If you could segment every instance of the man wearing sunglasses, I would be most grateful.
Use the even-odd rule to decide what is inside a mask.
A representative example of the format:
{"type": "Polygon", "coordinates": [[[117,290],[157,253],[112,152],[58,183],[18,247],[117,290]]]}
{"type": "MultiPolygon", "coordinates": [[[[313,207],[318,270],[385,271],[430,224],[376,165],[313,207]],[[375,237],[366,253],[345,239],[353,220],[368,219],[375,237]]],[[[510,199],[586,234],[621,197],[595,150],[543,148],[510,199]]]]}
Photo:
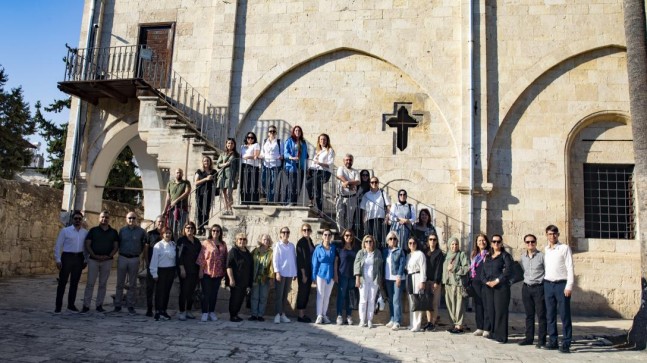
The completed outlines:
{"type": "Polygon", "coordinates": [[[63,297],[68,280],[70,278],[70,285],[68,293],[68,300],[67,309],[71,312],[78,312],[75,303],[78,286],[82,271],[85,267],[84,244],[88,231],[82,227],[83,215],[80,211],[74,211],[72,215],[72,225],[64,228],[60,231],[55,244],[54,255],[59,274],[57,292],[56,296],[55,315],[61,312],[63,297]]]}
{"type": "Polygon", "coordinates": [[[535,313],[539,323],[538,330],[538,342],[536,346],[539,349],[544,348],[546,343],[546,331],[547,327],[546,318],[546,312],[544,296],[544,277],[545,273],[544,258],[544,254],[537,249],[537,239],[535,235],[531,234],[527,234],[523,239],[527,250],[521,255],[521,261],[524,272],[524,279],[522,289],[522,299],[526,316],[525,325],[525,339],[518,343],[521,346],[533,344],[535,325],[535,313]]]}
{"type": "Polygon", "coordinates": [[[128,212],[126,219],[127,225],[121,228],[119,232],[119,255],[117,263],[117,274],[116,291],[114,305],[114,312],[120,312],[123,300],[123,291],[125,284],[126,276],[128,276],[129,286],[126,298],[126,302],[129,314],[133,315],[137,314],[134,308],[135,302],[135,294],[137,282],[137,275],[139,268],[139,260],[147,241],[146,231],[137,225],[137,215],[133,212],[128,212]]]}
{"type": "Polygon", "coordinates": [[[363,196],[359,207],[365,212],[365,227],[366,234],[374,236],[376,240],[376,249],[381,251],[385,246],[385,229],[386,227],[384,223],[385,217],[389,214],[390,202],[387,194],[383,190],[379,188],[379,179],[373,176],[370,180],[370,190],[363,196]]]}

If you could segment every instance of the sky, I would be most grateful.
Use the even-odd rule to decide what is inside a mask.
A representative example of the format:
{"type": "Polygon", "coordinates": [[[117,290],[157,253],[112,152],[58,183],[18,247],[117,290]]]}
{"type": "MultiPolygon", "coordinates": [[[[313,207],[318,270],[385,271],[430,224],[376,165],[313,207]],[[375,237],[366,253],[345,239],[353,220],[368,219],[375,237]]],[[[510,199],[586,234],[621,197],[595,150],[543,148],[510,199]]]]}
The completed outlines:
{"type": "MultiPolygon", "coordinates": [[[[66,43],[77,48],[79,40],[84,0],[0,0],[0,63],[9,79],[4,88],[9,89],[22,86],[24,100],[29,104],[33,115],[35,103],[40,100],[44,107],[56,99],[63,99],[68,96],[57,89],[57,82],[62,81],[64,73],[64,64],[62,60],[66,53],[66,43]]],[[[58,114],[45,114],[45,117],[60,124],[68,121],[69,112],[58,114]]],[[[39,142],[44,143],[40,136],[27,137],[33,143],[39,142]]],[[[40,150],[45,151],[44,144],[40,150]]]]}

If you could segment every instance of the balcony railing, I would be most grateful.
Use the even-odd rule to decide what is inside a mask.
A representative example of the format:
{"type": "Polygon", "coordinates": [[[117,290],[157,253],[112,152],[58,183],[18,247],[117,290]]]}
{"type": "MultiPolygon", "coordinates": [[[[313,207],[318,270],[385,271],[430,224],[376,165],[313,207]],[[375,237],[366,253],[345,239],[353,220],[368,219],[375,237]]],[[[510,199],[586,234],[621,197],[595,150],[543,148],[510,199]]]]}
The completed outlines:
{"type": "Polygon", "coordinates": [[[125,80],[137,80],[157,93],[161,101],[179,115],[183,116],[189,121],[205,140],[215,145],[221,141],[224,137],[227,108],[214,106],[179,74],[170,68],[166,60],[157,58],[153,51],[144,45],[138,46],[123,46],[82,49],[69,48],[65,59],[66,67],[64,82],[71,82],[125,80]]]}

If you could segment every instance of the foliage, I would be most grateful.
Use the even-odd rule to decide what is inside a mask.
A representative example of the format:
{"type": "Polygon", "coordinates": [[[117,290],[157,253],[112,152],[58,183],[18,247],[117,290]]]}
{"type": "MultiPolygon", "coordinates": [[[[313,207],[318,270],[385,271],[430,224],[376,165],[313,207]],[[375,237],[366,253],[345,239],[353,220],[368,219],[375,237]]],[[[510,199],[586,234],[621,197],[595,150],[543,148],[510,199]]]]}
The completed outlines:
{"type": "MultiPolygon", "coordinates": [[[[41,111],[41,105],[40,101],[35,104],[36,111],[34,118],[39,129],[39,135],[45,139],[47,146],[46,150],[48,155],[47,160],[50,164],[44,170],[48,177],[52,186],[58,189],[62,189],[64,184],[62,178],[68,123],[65,123],[59,126],[54,122],[45,119],[41,111]]],[[[61,113],[65,109],[70,109],[71,97],[64,100],[56,100],[47,107],[43,108],[47,112],[61,113]]]]}
{"type": "Polygon", "coordinates": [[[113,165],[104,188],[103,197],[104,200],[110,200],[130,204],[134,206],[140,206],[143,202],[143,193],[139,190],[131,190],[121,189],[124,187],[141,188],[142,184],[137,165],[134,160],[132,151],[127,145],[118,156],[113,165]],[[114,189],[110,187],[115,187],[114,189]]]}
{"type": "Polygon", "coordinates": [[[22,137],[26,135],[32,135],[35,131],[35,122],[31,116],[28,103],[24,101],[23,93],[21,87],[13,88],[9,91],[5,91],[5,85],[8,81],[8,77],[5,73],[4,68],[0,67],[0,177],[9,179],[13,178],[14,173],[22,170],[29,164],[32,159],[33,151],[32,153],[33,146],[22,137]]]}

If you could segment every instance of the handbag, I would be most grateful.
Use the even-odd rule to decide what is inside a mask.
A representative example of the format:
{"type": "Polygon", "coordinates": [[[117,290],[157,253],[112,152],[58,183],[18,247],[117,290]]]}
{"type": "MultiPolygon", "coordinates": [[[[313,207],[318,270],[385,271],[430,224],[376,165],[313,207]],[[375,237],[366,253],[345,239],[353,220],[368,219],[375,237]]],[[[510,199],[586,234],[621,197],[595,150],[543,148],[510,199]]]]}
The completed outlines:
{"type": "Polygon", "coordinates": [[[520,282],[524,280],[524,272],[520,262],[516,261],[513,261],[512,270],[512,274],[510,280],[510,285],[520,282]]]}
{"type": "Polygon", "coordinates": [[[349,307],[353,310],[358,310],[359,308],[359,288],[355,287],[348,290],[349,307]]]}
{"type": "Polygon", "coordinates": [[[202,302],[203,297],[203,293],[200,286],[198,285],[196,289],[197,290],[194,290],[192,298],[194,303],[196,306],[200,306],[202,302]]]}
{"type": "Polygon", "coordinates": [[[412,309],[414,311],[433,311],[433,292],[423,290],[418,293],[412,295],[413,306],[412,309]]]}

